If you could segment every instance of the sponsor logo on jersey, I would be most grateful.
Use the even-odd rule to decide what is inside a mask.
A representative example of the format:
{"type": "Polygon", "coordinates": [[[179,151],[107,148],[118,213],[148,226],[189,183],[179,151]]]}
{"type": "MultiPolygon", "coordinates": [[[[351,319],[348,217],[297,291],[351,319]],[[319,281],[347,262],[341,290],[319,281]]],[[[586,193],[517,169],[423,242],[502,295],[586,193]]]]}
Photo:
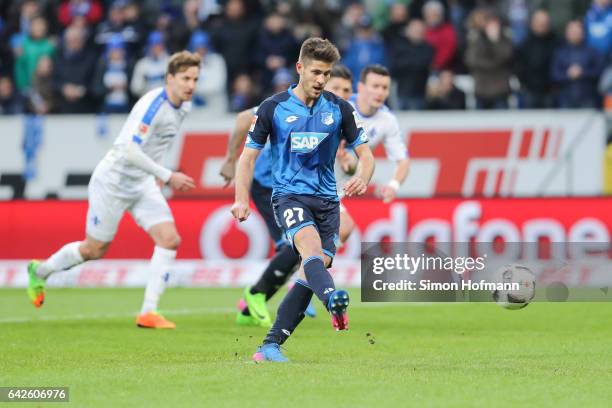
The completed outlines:
{"type": "Polygon", "coordinates": [[[315,150],[322,141],[327,137],[329,133],[309,132],[291,132],[291,152],[300,153],[309,153],[315,150]]]}
{"type": "Polygon", "coordinates": [[[290,115],[292,116],[287,117],[285,121],[288,123],[291,123],[299,119],[299,117],[294,115],[290,115]]]}
{"type": "Polygon", "coordinates": [[[321,119],[323,124],[326,125],[330,125],[334,123],[334,121],[333,114],[330,112],[323,112],[322,115],[321,119]]]}
{"type": "Polygon", "coordinates": [[[258,120],[258,115],[254,115],[253,119],[252,120],[251,125],[249,129],[249,132],[253,132],[255,128],[257,120],[258,120]]]}

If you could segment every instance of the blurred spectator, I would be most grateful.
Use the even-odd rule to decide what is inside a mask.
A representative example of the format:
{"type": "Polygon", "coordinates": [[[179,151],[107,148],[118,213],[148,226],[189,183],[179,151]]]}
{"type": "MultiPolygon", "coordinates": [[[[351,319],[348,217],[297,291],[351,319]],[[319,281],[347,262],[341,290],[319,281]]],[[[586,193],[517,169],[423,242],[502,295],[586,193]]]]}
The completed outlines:
{"type": "Polygon", "coordinates": [[[406,26],[408,22],[408,5],[398,2],[391,5],[389,9],[389,22],[385,28],[382,32],[383,37],[387,46],[396,38],[402,36],[406,26]]]}
{"type": "Polygon", "coordinates": [[[549,13],[551,20],[551,27],[557,38],[563,38],[566,27],[570,21],[582,18],[590,6],[591,0],[531,0],[530,5],[532,10],[544,9],[549,13]]]}
{"type": "Polygon", "coordinates": [[[435,51],[425,40],[425,24],[420,20],[411,20],[406,29],[405,36],[397,39],[393,44],[391,55],[392,57],[390,67],[393,78],[397,81],[398,91],[399,109],[406,110],[417,110],[425,108],[425,91],[428,77],[430,73],[430,67],[434,57],[435,51]]]}
{"type": "Polygon", "coordinates": [[[64,31],[64,39],[61,50],[57,54],[54,60],[53,81],[53,86],[58,98],[58,113],[90,113],[95,111],[94,101],[91,86],[96,64],[96,55],[94,51],[86,47],[86,34],[85,29],[73,24],[64,31]]]}
{"type": "Polygon", "coordinates": [[[226,92],[227,86],[226,65],[222,56],[211,49],[210,38],[208,34],[202,31],[195,31],[191,37],[189,45],[189,50],[200,54],[202,61],[199,77],[193,100],[195,106],[199,106],[215,112],[223,112],[227,111],[227,96],[226,92]]]}
{"type": "Polygon", "coordinates": [[[608,56],[612,51],[612,0],[593,0],[593,4],[587,13],[585,19],[585,27],[587,42],[589,46],[599,51],[604,58],[608,56]]]}
{"type": "Polygon", "coordinates": [[[224,16],[218,19],[211,31],[214,47],[223,57],[227,65],[227,69],[228,85],[234,84],[236,78],[239,74],[251,72],[253,56],[257,38],[258,22],[246,13],[245,5],[243,0],[228,0],[225,8],[225,12],[224,16]]]}
{"type": "Polygon", "coordinates": [[[423,14],[427,28],[425,36],[427,41],[435,50],[435,55],[432,67],[436,70],[451,69],[456,51],[457,43],[456,34],[452,25],[444,21],[444,6],[439,0],[430,0],[423,6],[423,14]]]}
{"type": "Polygon", "coordinates": [[[296,79],[289,69],[281,68],[275,72],[272,82],[273,88],[272,94],[274,94],[286,91],[290,86],[296,82],[296,79]]]}
{"type": "Polygon", "coordinates": [[[36,17],[31,20],[29,35],[24,38],[22,43],[19,48],[19,54],[16,58],[15,65],[15,83],[19,92],[25,93],[30,86],[35,71],[39,60],[44,56],[52,56],[55,51],[55,46],[51,40],[47,38],[47,22],[41,17],[36,17]]]}
{"type": "Polygon", "coordinates": [[[566,44],[556,50],[553,61],[552,72],[552,79],[559,84],[559,104],[561,108],[596,108],[599,104],[596,88],[599,75],[602,69],[602,58],[596,50],[587,46],[585,42],[582,21],[576,20],[568,23],[566,30],[566,44]]]}
{"type": "Polygon", "coordinates": [[[342,51],[347,50],[355,34],[355,30],[359,20],[366,12],[365,6],[360,3],[351,3],[345,10],[338,25],[334,31],[334,42],[338,49],[342,51]]]}
{"type": "Polygon", "coordinates": [[[158,31],[152,31],[149,35],[147,42],[147,54],[137,62],[135,66],[130,86],[131,91],[138,99],[147,92],[157,87],[165,85],[165,75],[169,58],[166,48],[164,44],[164,39],[162,33],[158,31]]]}
{"type": "Polygon", "coordinates": [[[199,29],[201,25],[199,18],[199,9],[202,3],[200,0],[186,0],[183,5],[183,12],[180,20],[173,24],[169,28],[169,37],[167,42],[168,44],[169,52],[172,53],[185,49],[191,37],[192,33],[199,29]]]}
{"type": "Polygon", "coordinates": [[[128,58],[124,42],[120,34],[117,34],[107,42],[105,54],[100,57],[96,71],[93,88],[96,98],[102,102],[101,111],[105,113],[125,113],[129,112],[130,106],[129,83],[130,64],[128,58]]]}
{"type": "Polygon", "coordinates": [[[510,39],[503,31],[499,18],[493,14],[486,14],[483,21],[484,28],[477,27],[468,34],[468,43],[465,58],[466,65],[474,78],[476,103],[478,109],[506,109],[508,105],[508,97],[510,93],[510,86],[509,82],[511,74],[512,56],[513,49],[510,39]]]}
{"type": "Polygon", "coordinates": [[[29,34],[31,21],[36,17],[44,17],[41,12],[41,8],[37,0],[25,0],[21,2],[15,2],[9,16],[5,30],[7,34],[8,40],[11,44],[16,45],[23,41],[23,39],[29,34]]]}
{"type": "Polygon", "coordinates": [[[22,102],[21,98],[19,94],[16,90],[10,76],[0,76],[0,115],[10,115],[17,114],[22,112],[22,102]]]}
{"type": "Polygon", "coordinates": [[[53,63],[50,57],[45,56],[40,59],[37,66],[32,83],[32,86],[27,96],[27,111],[32,114],[39,115],[44,115],[50,113],[54,113],[53,78],[53,63]]]}
{"type": "Polygon", "coordinates": [[[550,28],[550,21],[548,13],[544,10],[537,10],[531,18],[531,27],[526,41],[518,47],[516,61],[516,72],[521,84],[521,106],[528,109],[541,108],[552,108],[554,103],[552,93],[551,68],[554,52],[557,47],[557,42],[550,28]]]}
{"type": "Polygon", "coordinates": [[[445,70],[440,72],[437,77],[432,77],[427,86],[427,109],[434,110],[464,110],[466,107],[466,97],[465,93],[457,88],[454,84],[454,73],[450,70],[445,70]]]}
{"type": "Polygon", "coordinates": [[[67,27],[75,23],[84,27],[88,25],[94,25],[101,21],[103,17],[103,9],[99,0],[66,0],[58,7],[58,20],[63,27],[67,27]]]}
{"type": "Polygon", "coordinates": [[[130,17],[138,7],[136,3],[123,0],[114,0],[109,10],[107,20],[99,25],[95,39],[96,44],[100,45],[104,51],[108,44],[116,35],[120,35],[124,44],[127,46],[127,50],[131,56],[136,56],[140,51],[142,41],[143,43],[144,31],[139,22],[129,21],[135,17],[130,17]]]}
{"type": "MultiPolygon", "coordinates": [[[[409,14],[411,19],[414,18],[422,20],[426,19],[423,13],[425,4],[431,0],[411,0],[409,8],[409,14]]],[[[449,0],[437,0],[442,3],[444,11],[449,9],[449,0]]],[[[443,14],[443,19],[444,21],[448,20],[448,16],[443,14]]]]}
{"type": "Polygon", "coordinates": [[[294,63],[297,58],[299,51],[299,46],[293,37],[283,17],[277,13],[271,13],[265,20],[264,25],[259,35],[258,44],[255,60],[258,66],[262,67],[261,84],[266,93],[271,90],[272,77],[278,69],[285,68],[294,63]]]}
{"type": "Polygon", "coordinates": [[[412,0],[384,0],[378,2],[373,14],[373,24],[375,29],[380,32],[384,31],[391,25],[393,25],[394,19],[394,13],[396,18],[399,11],[401,9],[405,10],[405,14],[408,15],[408,8],[410,5],[412,0]]]}
{"type": "Polygon", "coordinates": [[[528,0],[501,0],[499,3],[499,8],[500,15],[504,16],[508,23],[510,28],[512,43],[515,45],[522,44],[525,40],[529,32],[529,19],[530,11],[528,3],[528,0]]]}
{"type": "Polygon", "coordinates": [[[610,114],[612,114],[612,53],[608,58],[607,66],[601,76],[598,87],[599,91],[603,98],[603,106],[606,113],[607,111],[610,121],[610,114]]]}
{"type": "Polygon", "coordinates": [[[237,76],[232,85],[232,94],[230,100],[230,112],[239,112],[257,105],[258,101],[255,92],[253,83],[250,77],[246,74],[241,74],[237,76]]]}
{"type": "Polygon", "coordinates": [[[355,36],[351,41],[348,48],[344,51],[342,63],[350,69],[354,78],[354,88],[356,89],[360,72],[366,66],[372,64],[377,64],[386,65],[385,45],[382,39],[373,28],[373,23],[372,18],[366,14],[359,18],[355,32],[355,36]]]}

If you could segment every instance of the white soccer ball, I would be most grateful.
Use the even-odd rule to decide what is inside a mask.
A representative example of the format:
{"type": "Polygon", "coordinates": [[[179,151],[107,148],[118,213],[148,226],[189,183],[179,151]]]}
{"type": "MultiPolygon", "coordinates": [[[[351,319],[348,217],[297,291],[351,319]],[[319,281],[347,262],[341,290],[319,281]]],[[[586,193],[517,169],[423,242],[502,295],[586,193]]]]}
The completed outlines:
{"type": "Polygon", "coordinates": [[[518,283],[519,288],[514,290],[495,290],[492,294],[495,301],[500,306],[510,310],[522,309],[528,305],[535,295],[535,275],[530,269],[522,265],[514,264],[509,264],[501,267],[497,270],[495,282],[502,283],[518,283]]]}

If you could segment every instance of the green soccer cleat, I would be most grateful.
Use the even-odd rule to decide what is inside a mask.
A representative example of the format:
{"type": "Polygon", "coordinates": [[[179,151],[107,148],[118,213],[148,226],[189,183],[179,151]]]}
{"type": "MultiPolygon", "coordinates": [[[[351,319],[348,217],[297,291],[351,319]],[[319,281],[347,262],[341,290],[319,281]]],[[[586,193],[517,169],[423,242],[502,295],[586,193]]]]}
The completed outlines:
{"type": "Polygon", "coordinates": [[[243,315],[240,311],[239,313],[238,311],[236,319],[236,323],[240,326],[251,327],[257,327],[259,326],[259,322],[251,316],[247,316],[243,315]]]}
{"type": "Polygon", "coordinates": [[[46,283],[44,279],[37,277],[36,273],[40,263],[39,261],[32,260],[27,267],[29,278],[28,288],[27,289],[30,300],[35,307],[38,308],[42,307],[45,297],[45,289],[46,283]]]}
{"type": "Polygon", "coordinates": [[[252,318],[258,322],[259,326],[266,327],[271,327],[272,323],[270,315],[267,309],[266,303],[266,299],[265,294],[261,293],[251,294],[248,286],[244,292],[244,298],[246,302],[247,306],[252,318]]]}

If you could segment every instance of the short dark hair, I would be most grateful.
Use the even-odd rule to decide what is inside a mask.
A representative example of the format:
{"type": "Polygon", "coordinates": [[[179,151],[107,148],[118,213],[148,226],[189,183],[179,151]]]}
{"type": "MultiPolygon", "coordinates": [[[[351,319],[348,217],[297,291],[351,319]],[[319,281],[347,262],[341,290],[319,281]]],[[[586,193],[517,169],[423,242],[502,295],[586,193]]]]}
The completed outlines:
{"type": "Polygon", "coordinates": [[[361,71],[360,76],[360,82],[365,83],[368,74],[373,73],[384,76],[390,76],[389,70],[384,66],[380,64],[370,64],[372,65],[368,65],[361,71]]]}
{"type": "Polygon", "coordinates": [[[299,61],[303,63],[307,60],[315,60],[324,62],[334,64],[340,59],[340,54],[336,46],[332,44],[329,40],[317,37],[313,37],[304,41],[301,47],[299,57],[299,61]]]}
{"type": "Polygon", "coordinates": [[[352,81],[353,77],[351,71],[346,66],[341,64],[337,64],[333,68],[332,67],[331,78],[339,78],[347,80],[352,81]]]}
{"type": "Polygon", "coordinates": [[[167,74],[175,75],[186,70],[191,67],[200,67],[201,63],[201,58],[199,54],[186,51],[182,51],[173,54],[170,58],[167,68],[167,74]]]}

